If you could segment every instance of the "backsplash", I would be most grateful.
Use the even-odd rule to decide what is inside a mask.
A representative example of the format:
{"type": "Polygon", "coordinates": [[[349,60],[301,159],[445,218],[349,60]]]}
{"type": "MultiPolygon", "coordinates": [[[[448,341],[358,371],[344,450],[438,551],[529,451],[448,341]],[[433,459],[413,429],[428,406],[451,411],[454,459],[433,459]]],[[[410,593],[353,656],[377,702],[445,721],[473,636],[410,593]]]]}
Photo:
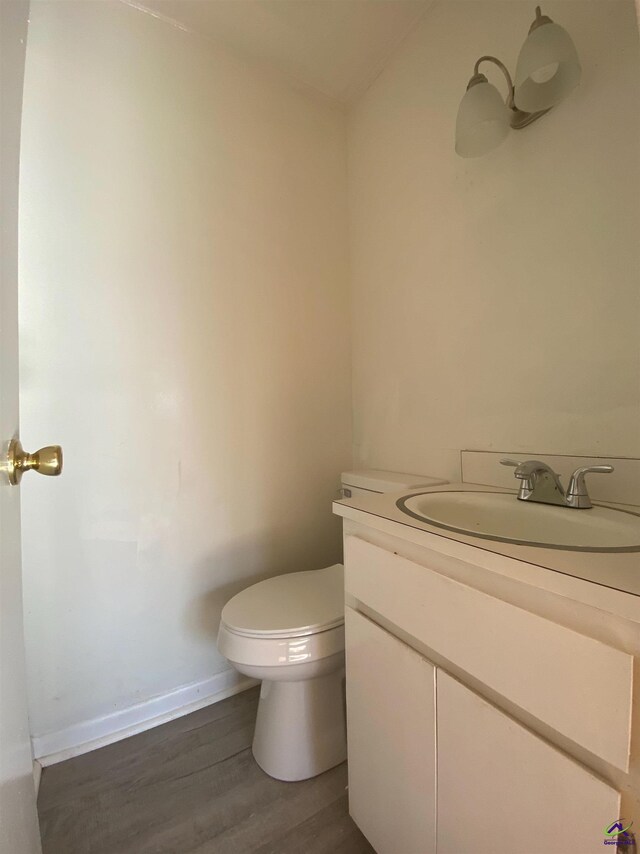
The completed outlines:
{"type": "Polygon", "coordinates": [[[517,489],[519,483],[514,479],[513,469],[499,464],[502,458],[509,458],[518,460],[541,459],[551,466],[561,476],[565,487],[572,472],[580,466],[606,464],[612,465],[615,471],[610,474],[597,474],[587,475],[589,494],[595,501],[599,501],[640,506],[640,460],[632,458],[554,455],[538,451],[526,453],[462,450],[461,455],[461,469],[463,482],[513,489],[517,489]]]}

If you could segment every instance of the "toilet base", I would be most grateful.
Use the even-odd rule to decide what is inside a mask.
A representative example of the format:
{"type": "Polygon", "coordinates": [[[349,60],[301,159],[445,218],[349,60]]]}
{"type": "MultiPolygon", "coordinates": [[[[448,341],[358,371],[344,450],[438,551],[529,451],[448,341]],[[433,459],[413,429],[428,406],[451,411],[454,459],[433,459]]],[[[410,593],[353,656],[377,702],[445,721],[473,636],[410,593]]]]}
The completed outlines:
{"type": "Polygon", "coordinates": [[[282,781],[298,781],[313,777],[345,761],[347,756],[344,687],[344,669],[340,668],[325,675],[299,681],[262,681],[261,690],[252,750],[257,763],[269,775],[282,781]]]}

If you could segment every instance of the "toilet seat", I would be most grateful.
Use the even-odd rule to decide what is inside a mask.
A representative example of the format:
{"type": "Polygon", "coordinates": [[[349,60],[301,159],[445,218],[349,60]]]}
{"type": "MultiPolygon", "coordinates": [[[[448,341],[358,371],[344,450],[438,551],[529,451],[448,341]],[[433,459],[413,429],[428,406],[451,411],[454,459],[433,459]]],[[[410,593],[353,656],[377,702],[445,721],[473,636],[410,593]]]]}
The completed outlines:
{"type": "Polygon", "coordinates": [[[271,668],[285,668],[290,669],[296,665],[303,665],[329,658],[335,655],[343,655],[345,646],[344,625],[321,632],[301,636],[284,638],[264,637],[254,637],[238,634],[221,623],[217,643],[220,653],[236,665],[271,668]]]}
{"type": "Polygon", "coordinates": [[[247,588],[235,596],[224,606],[221,617],[221,625],[234,635],[258,639],[285,639],[300,638],[325,632],[344,625],[344,568],[342,564],[337,564],[324,569],[291,573],[270,578],[247,588]]]}
{"type": "Polygon", "coordinates": [[[235,664],[264,667],[291,668],[296,665],[307,664],[344,653],[344,568],[341,563],[324,569],[280,575],[258,583],[242,591],[230,600],[223,608],[218,637],[218,650],[235,664]]]}

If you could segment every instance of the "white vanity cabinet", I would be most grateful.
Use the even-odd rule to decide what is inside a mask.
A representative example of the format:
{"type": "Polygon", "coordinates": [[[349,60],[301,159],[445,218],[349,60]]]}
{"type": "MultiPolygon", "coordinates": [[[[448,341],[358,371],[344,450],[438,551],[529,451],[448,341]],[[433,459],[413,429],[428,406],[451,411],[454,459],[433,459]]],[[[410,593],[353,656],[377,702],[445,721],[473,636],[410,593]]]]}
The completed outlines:
{"type": "Polygon", "coordinates": [[[434,854],[436,847],[436,801],[435,792],[436,768],[435,667],[412,649],[354,610],[347,608],[345,619],[347,658],[347,675],[349,802],[351,815],[379,854],[434,854]]]}
{"type": "Polygon", "coordinates": [[[621,807],[616,777],[623,780],[629,768],[633,656],[452,579],[359,538],[345,538],[347,697],[350,813],[379,854],[492,854],[503,850],[513,854],[587,854],[603,850],[604,827],[618,818],[621,807]],[[603,779],[602,768],[611,768],[612,780],[603,779]],[[616,692],[602,691],[602,685],[617,684],[616,692]],[[574,743],[578,756],[570,755],[574,743]]]}

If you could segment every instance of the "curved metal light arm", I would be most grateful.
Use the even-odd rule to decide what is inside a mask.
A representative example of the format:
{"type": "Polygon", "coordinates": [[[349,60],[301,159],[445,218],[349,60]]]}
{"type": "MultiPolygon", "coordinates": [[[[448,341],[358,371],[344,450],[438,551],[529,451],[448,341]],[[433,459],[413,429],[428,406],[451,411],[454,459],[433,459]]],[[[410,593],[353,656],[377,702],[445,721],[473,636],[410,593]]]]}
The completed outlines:
{"type": "Polygon", "coordinates": [[[474,77],[480,76],[479,67],[482,62],[488,61],[493,63],[501,69],[507,81],[508,89],[508,96],[506,102],[508,107],[513,108],[514,104],[514,85],[510,74],[506,66],[496,57],[490,55],[486,55],[479,58],[476,62],[474,68],[474,77]]]}
{"type": "Polygon", "coordinates": [[[486,61],[491,62],[501,69],[507,82],[508,88],[508,94],[505,104],[512,112],[510,125],[514,129],[522,129],[536,120],[547,112],[551,108],[532,113],[528,113],[519,109],[515,104],[514,95],[514,85],[510,74],[506,66],[497,58],[491,55],[486,55],[479,58],[476,62],[474,68],[474,75],[469,82],[467,89],[478,83],[487,81],[487,77],[478,70],[481,63],[486,61]]]}

